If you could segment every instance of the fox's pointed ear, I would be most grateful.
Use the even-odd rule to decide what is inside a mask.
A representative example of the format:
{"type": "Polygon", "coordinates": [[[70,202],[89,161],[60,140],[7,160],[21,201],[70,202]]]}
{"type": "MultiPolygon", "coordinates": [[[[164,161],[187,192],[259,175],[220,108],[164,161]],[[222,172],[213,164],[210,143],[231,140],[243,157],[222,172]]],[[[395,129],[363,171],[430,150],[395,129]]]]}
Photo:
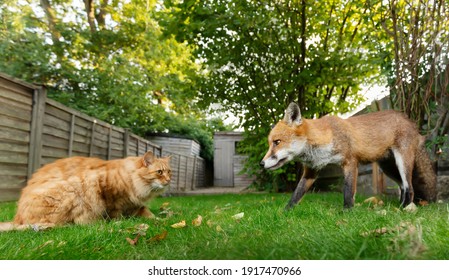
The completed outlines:
{"type": "Polygon", "coordinates": [[[289,104],[289,105],[285,112],[284,121],[285,122],[289,125],[300,125],[302,122],[302,120],[299,106],[295,103],[293,102],[289,104]]]}
{"type": "Polygon", "coordinates": [[[142,160],[143,161],[143,165],[146,167],[147,167],[152,164],[155,158],[154,154],[150,151],[149,151],[145,153],[142,160]]]}

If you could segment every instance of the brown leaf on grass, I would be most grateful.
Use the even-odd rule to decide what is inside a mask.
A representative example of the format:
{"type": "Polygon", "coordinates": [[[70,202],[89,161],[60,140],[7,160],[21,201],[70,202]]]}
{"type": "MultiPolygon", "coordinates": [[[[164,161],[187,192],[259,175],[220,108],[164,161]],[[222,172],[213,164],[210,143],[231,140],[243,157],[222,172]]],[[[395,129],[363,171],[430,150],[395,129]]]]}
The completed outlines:
{"type": "Polygon", "coordinates": [[[159,216],[165,216],[165,218],[169,218],[173,216],[174,214],[174,212],[169,208],[167,208],[158,213],[159,216]]]}
{"type": "Polygon", "coordinates": [[[36,248],[35,249],[35,250],[39,250],[49,245],[54,243],[54,240],[49,240],[47,241],[41,245],[36,248]]]}
{"type": "Polygon", "coordinates": [[[202,223],[202,219],[203,219],[201,215],[198,215],[198,217],[192,221],[192,225],[197,227],[201,225],[202,223]]]}
{"type": "Polygon", "coordinates": [[[161,233],[156,235],[149,239],[150,242],[157,242],[161,241],[165,239],[168,233],[166,230],[161,233]]]}
{"type": "Polygon", "coordinates": [[[186,227],[186,223],[185,220],[181,220],[183,221],[176,223],[170,226],[173,228],[177,228],[175,229],[179,228],[183,228],[186,227]]]}
{"type": "Polygon", "coordinates": [[[132,239],[128,237],[127,236],[126,240],[130,245],[135,246],[137,243],[140,236],[138,233],[137,236],[133,239],[132,239]]]}
{"type": "Polygon", "coordinates": [[[144,236],[146,235],[146,231],[148,230],[149,226],[148,224],[140,224],[133,227],[130,227],[123,230],[119,230],[119,232],[124,232],[129,233],[133,235],[137,235],[138,234],[144,236]]]}
{"type": "Polygon", "coordinates": [[[162,211],[168,208],[168,207],[170,203],[168,202],[164,202],[160,207],[160,211],[162,211]]]}
{"type": "Polygon", "coordinates": [[[361,233],[362,236],[365,237],[373,235],[376,236],[380,236],[385,234],[394,233],[411,233],[416,229],[411,223],[407,222],[402,222],[398,225],[393,227],[384,227],[365,232],[361,233]]]}
{"type": "Polygon", "coordinates": [[[429,202],[425,200],[421,200],[417,203],[421,206],[426,206],[430,203],[429,202]]]}
{"type": "Polygon", "coordinates": [[[374,196],[366,199],[365,199],[363,203],[367,203],[373,205],[377,205],[381,206],[385,203],[383,201],[378,198],[374,196]]]}
{"type": "Polygon", "coordinates": [[[348,220],[347,219],[343,219],[336,222],[336,224],[337,226],[341,226],[346,225],[348,224],[348,220]]]}
{"type": "Polygon", "coordinates": [[[215,206],[215,210],[214,213],[216,214],[220,214],[224,211],[228,210],[232,208],[232,205],[229,203],[225,204],[223,207],[215,206]]]}
{"type": "Polygon", "coordinates": [[[206,224],[210,227],[212,227],[214,224],[214,222],[210,220],[207,220],[206,224]]]}
{"type": "Polygon", "coordinates": [[[368,231],[361,233],[361,236],[365,237],[372,236],[376,236],[376,237],[380,236],[389,232],[389,229],[385,227],[384,227],[373,230],[369,231],[368,231]]]}
{"type": "Polygon", "coordinates": [[[133,232],[131,233],[136,234],[141,236],[145,236],[147,231],[149,227],[149,225],[147,224],[140,224],[135,226],[133,232]]]}
{"type": "Polygon", "coordinates": [[[221,226],[219,225],[216,226],[216,231],[218,232],[222,232],[223,230],[221,226]]]}

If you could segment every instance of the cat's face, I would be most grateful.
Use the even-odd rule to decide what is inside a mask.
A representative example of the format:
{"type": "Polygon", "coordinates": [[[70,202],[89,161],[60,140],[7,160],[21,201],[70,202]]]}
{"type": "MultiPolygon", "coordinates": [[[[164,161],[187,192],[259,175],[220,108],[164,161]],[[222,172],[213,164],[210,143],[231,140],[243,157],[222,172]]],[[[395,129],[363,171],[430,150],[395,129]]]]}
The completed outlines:
{"type": "Polygon", "coordinates": [[[150,186],[151,192],[163,192],[169,184],[171,180],[171,169],[169,165],[170,157],[160,158],[156,158],[151,152],[147,152],[143,158],[143,164],[145,169],[141,170],[141,176],[147,183],[150,186]]]}
{"type": "Polygon", "coordinates": [[[152,181],[152,186],[155,190],[159,189],[163,189],[164,187],[168,186],[171,180],[171,171],[169,163],[170,158],[157,158],[152,164],[148,166],[148,171],[150,175],[150,177],[152,181]]]}

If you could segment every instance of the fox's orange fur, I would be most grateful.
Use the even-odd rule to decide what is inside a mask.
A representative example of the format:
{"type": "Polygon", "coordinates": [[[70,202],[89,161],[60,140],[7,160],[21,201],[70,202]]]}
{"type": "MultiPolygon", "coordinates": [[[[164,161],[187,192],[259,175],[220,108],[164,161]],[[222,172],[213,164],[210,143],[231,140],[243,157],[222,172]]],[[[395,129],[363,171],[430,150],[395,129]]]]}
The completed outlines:
{"type": "Polygon", "coordinates": [[[144,206],[144,202],[164,192],[170,181],[171,173],[169,162],[169,158],[156,158],[150,151],[143,156],[107,161],[95,158],[79,157],[74,157],[58,160],[44,166],[37,171],[28,182],[27,186],[23,189],[18,204],[17,212],[12,223],[0,223],[0,230],[24,229],[29,225],[46,227],[71,223],[80,224],[86,224],[104,218],[113,218],[136,215],[150,218],[154,215],[144,206]]]}
{"type": "Polygon", "coordinates": [[[354,196],[356,191],[358,164],[377,161],[386,174],[401,185],[401,203],[404,207],[415,199],[421,199],[434,202],[436,198],[436,176],[424,146],[424,137],[419,134],[415,124],[403,114],[392,110],[377,112],[349,118],[345,120],[335,116],[328,116],[314,120],[302,119],[298,105],[291,103],[287,109],[284,119],[273,128],[269,135],[269,150],[260,164],[267,169],[277,169],[289,161],[296,160],[303,162],[305,166],[303,175],[287,207],[290,208],[300,201],[303,196],[314,182],[320,169],[328,164],[338,164],[342,167],[345,179],[344,194],[344,207],[352,207],[354,203],[354,196]]]}

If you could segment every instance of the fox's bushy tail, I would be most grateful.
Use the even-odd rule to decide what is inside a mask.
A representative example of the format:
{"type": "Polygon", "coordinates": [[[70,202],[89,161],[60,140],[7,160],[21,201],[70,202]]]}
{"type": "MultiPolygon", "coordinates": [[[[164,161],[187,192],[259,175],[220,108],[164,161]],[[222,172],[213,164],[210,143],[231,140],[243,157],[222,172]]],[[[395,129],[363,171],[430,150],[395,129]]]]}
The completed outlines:
{"type": "Polygon", "coordinates": [[[421,200],[425,200],[429,202],[435,202],[437,198],[437,179],[436,172],[434,168],[431,160],[426,150],[424,143],[422,143],[418,148],[417,152],[415,156],[415,162],[413,172],[412,181],[414,192],[414,200],[417,201],[421,200]]]}

